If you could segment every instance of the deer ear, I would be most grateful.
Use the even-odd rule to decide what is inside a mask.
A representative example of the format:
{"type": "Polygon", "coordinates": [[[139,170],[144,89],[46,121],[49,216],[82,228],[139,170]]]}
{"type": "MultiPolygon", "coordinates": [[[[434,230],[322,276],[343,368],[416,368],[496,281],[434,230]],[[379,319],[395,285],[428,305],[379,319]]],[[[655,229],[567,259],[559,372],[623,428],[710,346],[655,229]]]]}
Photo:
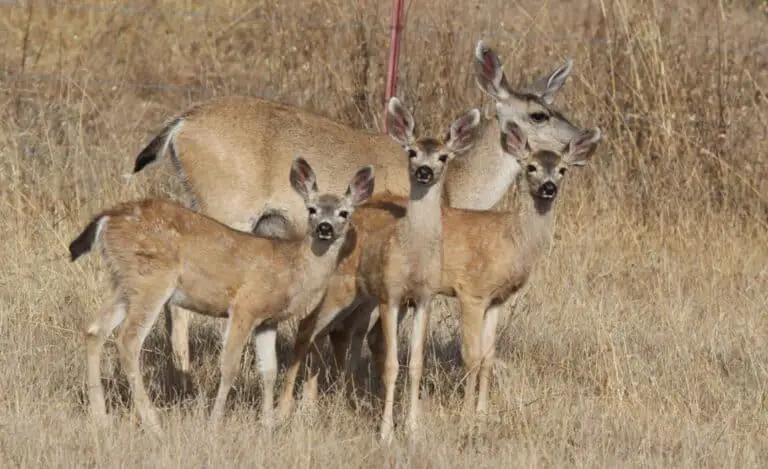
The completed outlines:
{"type": "Polygon", "coordinates": [[[556,69],[549,74],[540,78],[530,86],[527,90],[539,97],[547,104],[553,104],[557,92],[565,83],[572,70],[574,60],[570,59],[567,62],[556,69]]]}
{"type": "Polygon", "coordinates": [[[399,99],[395,97],[391,97],[387,105],[387,127],[389,135],[402,146],[410,144],[413,138],[415,123],[413,116],[405,108],[399,99]]]}
{"type": "Polygon", "coordinates": [[[346,195],[353,206],[357,206],[363,203],[373,195],[374,189],[374,166],[371,165],[360,168],[353,177],[347,190],[346,195]]]}
{"type": "Polygon", "coordinates": [[[573,138],[569,144],[568,149],[568,154],[566,158],[566,163],[570,165],[582,166],[585,165],[592,154],[595,150],[601,138],[601,131],[599,127],[594,127],[583,132],[579,135],[573,138]]]}
{"type": "Polygon", "coordinates": [[[527,138],[521,127],[515,122],[511,120],[507,120],[503,124],[501,135],[501,145],[503,152],[517,159],[520,159],[528,148],[527,138]]]}
{"type": "Polygon", "coordinates": [[[290,172],[290,183],[292,187],[306,202],[318,191],[315,174],[308,162],[302,157],[298,157],[293,160],[290,172]]]}
{"type": "Polygon", "coordinates": [[[474,53],[474,68],[475,80],[480,89],[496,100],[504,100],[510,97],[509,87],[503,69],[501,62],[495,52],[481,41],[477,42],[474,53]]]}
{"type": "Polygon", "coordinates": [[[453,153],[460,153],[465,151],[473,146],[477,135],[475,131],[481,122],[481,112],[477,109],[473,109],[452,123],[449,129],[449,135],[447,145],[453,153]]]}

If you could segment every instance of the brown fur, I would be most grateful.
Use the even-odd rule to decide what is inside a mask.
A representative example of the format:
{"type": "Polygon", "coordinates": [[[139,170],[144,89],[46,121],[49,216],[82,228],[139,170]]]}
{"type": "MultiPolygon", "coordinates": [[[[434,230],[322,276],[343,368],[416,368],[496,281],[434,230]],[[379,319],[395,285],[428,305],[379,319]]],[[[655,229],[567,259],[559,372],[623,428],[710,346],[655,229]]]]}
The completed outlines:
{"type": "MultiPolygon", "coordinates": [[[[408,156],[411,197],[407,201],[407,210],[398,209],[399,217],[384,206],[382,197],[375,197],[352,218],[356,233],[366,233],[357,237],[349,258],[344,260],[335,273],[325,303],[315,318],[310,318],[301,325],[294,349],[294,358],[289,370],[281,404],[281,413],[286,414],[292,402],[292,393],[298,367],[314,337],[333,322],[341,309],[350,311],[350,299],[357,295],[352,304],[370,309],[376,303],[384,313],[380,316],[396,330],[396,318],[390,319],[389,310],[394,309],[395,316],[401,304],[410,301],[416,303],[418,320],[426,318],[426,307],[440,284],[442,254],[440,208],[446,172],[450,161],[471,148],[476,135],[474,131],[480,122],[480,112],[475,110],[453,122],[445,142],[431,138],[413,139],[413,117],[404,110],[397,99],[390,102],[388,115],[394,138],[402,144],[408,156]]],[[[396,348],[385,362],[388,371],[387,394],[381,437],[390,437],[392,426],[392,404],[397,371],[396,348]]],[[[412,362],[416,383],[420,380],[421,365],[416,353],[412,362]]],[[[417,410],[414,404],[412,415],[414,422],[417,410]]],[[[386,344],[394,346],[394,339],[386,344]]]]}
{"type": "MultiPolygon", "coordinates": [[[[549,180],[558,186],[562,183],[561,169],[567,166],[584,164],[600,139],[599,130],[592,129],[572,141],[570,153],[558,154],[548,151],[522,152],[519,145],[505,150],[518,158],[522,165],[533,165],[537,171],[520,176],[517,184],[520,196],[517,207],[505,212],[487,211],[474,211],[443,206],[443,251],[451,254],[443,256],[441,294],[458,298],[461,306],[462,355],[469,373],[466,386],[465,407],[469,412],[475,401],[475,391],[479,374],[479,387],[476,410],[481,414],[487,410],[489,372],[494,359],[495,333],[499,313],[526,284],[536,262],[547,249],[554,222],[554,201],[542,201],[536,193],[545,180],[549,180]]],[[[345,350],[356,329],[364,333],[365,329],[351,316],[339,326],[341,332],[330,336],[338,360],[344,361],[344,356],[340,351],[345,350]]],[[[378,364],[383,361],[386,350],[382,348],[384,325],[374,317],[366,320],[370,329],[369,344],[378,364]]],[[[506,134],[523,135],[518,126],[513,126],[506,134]]],[[[402,204],[404,199],[392,197],[389,202],[402,204]]],[[[352,354],[352,361],[360,355],[352,354]]]]}
{"type": "Polygon", "coordinates": [[[362,168],[357,172],[344,197],[328,194],[318,194],[314,175],[307,162],[298,157],[291,168],[291,185],[303,197],[310,212],[307,234],[300,238],[285,240],[259,237],[233,229],[205,215],[193,212],[173,202],[157,199],[125,203],[100,214],[73,243],[84,238],[99,241],[115,287],[115,297],[87,330],[88,376],[92,414],[101,420],[106,417],[104,398],[100,380],[99,361],[104,341],[111,331],[125,319],[118,342],[121,360],[132,388],[136,408],[143,422],[160,434],[159,424],[144,387],[138,363],[140,347],[161,309],[167,303],[186,308],[208,316],[228,318],[228,328],[221,359],[222,377],[211,419],[216,424],[222,416],[228,392],[234,379],[244,344],[254,329],[264,389],[263,418],[268,425],[272,420],[272,398],[277,369],[275,343],[277,323],[290,317],[302,317],[312,312],[321,301],[345,240],[349,218],[356,207],[373,193],[373,167],[362,168]]]}
{"type": "MultiPolygon", "coordinates": [[[[350,168],[365,164],[374,164],[377,172],[377,190],[406,195],[409,187],[407,172],[397,144],[387,136],[353,128],[303,110],[252,97],[224,97],[209,100],[188,110],[160,132],[167,136],[160,145],[155,138],[141,153],[134,167],[143,169],[153,148],[159,157],[167,150],[186,189],[190,206],[236,229],[251,230],[255,225],[265,235],[289,237],[302,232],[305,222],[302,201],[286,187],[282,178],[295,154],[302,154],[318,171],[318,183],[331,191],[342,190],[340,179],[350,168]]],[[[571,69],[570,61],[522,91],[515,91],[508,84],[500,62],[494,51],[479,42],[475,52],[475,64],[485,64],[475,70],[476,80],[481,88],[497,101],[495,115],[516,120],[528,135],[532,147],[559,149],[580,131],[551,106],[553,95],[564,83],[571,69]],[[543,114],[548,117],[544,120],[536,119],[543,114]]],[[[497,120],[483,118],[474,147],[462,161],[455,161],[446,177],[445,196],[450,206],[485,210],[493,207],[501,199],[519,171],[516,163],[503,155],[498,144],[500,132],[497,120]]],[[[177,307],[171,307],[170,323],[174,359],[182,370],[189,369],[188,332],[188,313],[177,307]]]]}

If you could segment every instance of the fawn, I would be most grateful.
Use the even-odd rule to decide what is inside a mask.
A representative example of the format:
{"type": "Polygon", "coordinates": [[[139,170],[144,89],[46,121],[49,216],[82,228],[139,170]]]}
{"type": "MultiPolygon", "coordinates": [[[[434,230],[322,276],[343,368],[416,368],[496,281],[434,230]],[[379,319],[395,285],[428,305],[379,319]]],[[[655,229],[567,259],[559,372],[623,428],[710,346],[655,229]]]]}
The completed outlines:
{"type": "MultiPolygon", "coordinates": [[[[416,428],[418,411],[418,394],[423,362],[423,344],[428,322],[430,301],[441,286],[443,251],[441,206],[443,198],[443,187],[448,169],[447,164],[458,154],[472,146],[472,132],[462,132],[459,146],[449,139],[447,151],[443,150],[441,142],[423,138],[418,145],[423,151],[408,147],[410,187],[406,215],[388,228],[375,234],[362,245],[357,273],[358,297],[371,297],[377,299],[385,349],[379,367],[384,376],[385,397],[380,436],[387,441],[392,437],[394,394],[398,371],[397,340],[398,316],[401,308],[411,301],[415,308],[411,353],[409,368],[411,403],[408,421],[412,429],[416,428]]],[[[453,126],[460,128],[475,128],[480,122],[480,111],[474,110],[453,126]]],[[[403,129],[401,144],[408,145],[413,139],[411,131],[395,121],[396,126],[403,129]]]]}
{"type": "MultiPolygon", "coordinates": [[[[393,195],[389,193],[376,194],[352,216],[355,243],[334,274],[324,302],[317,314],[309,316],[300,324],[281,402],[281,415],[290,409],[293,388],[299,365],[306,354],[312,341],[333,322],[341,320],[340,310],[353,311],[351,305],[366,305],[364,309],[374,308],[381,303],[399,304],[411,299],[416,305],[417,334],[424,334],[427,320],[427,307],[433,291],[440,284],[441,262],[441,230],[440,209],[445,178],[450,162],[456,157],[464,158],[474,143],[481,113],[475,109],[459,118],[451,124],[447,137],[443,141],[432,138],[414,138],[414,119],[395,97],[388,104],[387,112],[391,136],[403,147],[408,157],[408,174],[410,181],[410,195],[400,213],[391,213],[384,201],[393,195]],[[403,219],[398,224],[393,221],[398,218],[403,219]]],[[[391,430],[391,420],[394,385],[393,380],[387,390],[388,407],[384,414],[382,437],[387,438],[391,430]]],[[[421,351],[415,349],[412,353],[412,376],[417,392],[421,369],[421,351]]],[[[412,408],[413,423],[418,410],[415,403],[412,408]]]]}
{"type": "Polygon", "coordinates": [[[308,214],[307,232],[303,237],[290,240],[261,237],[235,230],[207,216],[162,199],[151,199],[120,204],[97,215],[69,246],[72,262],[99,243],[115,288],[114,298],[87,329],[87,377],[92,415],[103,422],[106,418],[104,395],[100,380],[99,361],[104,342],[113,329],[123,322],[117,343],[120,359],[132,389],[134,404],[143,423],[159,436],[163,433],[142,381],[139,365],[140,347],[165,304],[178,305],[205,315],[228,318],[221,360],[221,379],[211,418],[212,424],[217,425],[223,414],[228,393],[235,377],[244,345],[253,330],[263,389],[262,418],[266,425],[273,423],[273,396],[277,370],[276,343],[277,323],[288,318],[306,315],[320,303],[346,238],[349,221],[355,209],[372,195],[374,187],[374,170],[372,166],[362,167],[356,172],[343,196],[318,192],[315,174],[307,161],[300,157],[293,160],[290,172],[290,185],[303,198],[308,214]]]}

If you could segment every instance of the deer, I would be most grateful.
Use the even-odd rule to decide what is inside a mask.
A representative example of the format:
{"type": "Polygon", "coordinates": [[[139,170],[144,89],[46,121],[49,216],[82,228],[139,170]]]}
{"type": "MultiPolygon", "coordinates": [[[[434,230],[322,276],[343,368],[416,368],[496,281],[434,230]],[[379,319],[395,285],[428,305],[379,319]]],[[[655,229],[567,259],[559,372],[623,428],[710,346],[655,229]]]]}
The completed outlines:
{"type": "Polygon", "coordinates": [[[308,229],[303,237],[286,240],[255,235],[237,230],[174,202],[155,198],[119,204],[96,215],[69,247],[72,262],[99,245],[114,286],[114,295],[86,330],[87,378],[91,414],[102,423],[107,420],[99,367],[100,358],[106,337],[122,323],[117,343],[121,364],[128,377],[135,407],[143,424],[159,437],[163,433],[142,381],[139,360],[141,346],[164,305],[178,305],[205,315],[227,319],[220,365],[221,378],[211,417],[214,428],[221,421],[229,391],[235,378],[245,343],[252,332],[258,357],[263,393],[261,419],[266,426],[272,426],[274,388],[277,372],[276,339],[277,325],[284,320],[305,315],[320,303],[345,241],[350,218],[356,209],[372,195],[374,190],[374,166],[364,166],[356,172],[343,195],[318,192],[317,178],[310,164],[302,156],[293,160],[289,175],[290,185],[304,200],[308,229]]]}
{"type": "MultiPolygon", "coordinates": [[[[500,313],[527,284],[536,263],[549,248],[554,225],[556,197],[562,187],[568,168],[585,166],[601,139],[601,130],[597,127],[590,128],[574,138],[559,152],[548,150],[532,150],[521,127],[513,121],[505,121],[500,139],[501,146],[507,157],[514,158],[525,172],[518,177],[516,207],[503,211],[483,211],[443,207],[443,251],[451,254],[443,257],[441,285],[437,294],[458,298],[460,306],[462,345],[461,351],[467,374],[465,385],[464,409],[467,413],[474,409],[480,415],[487,414],[490,374],[495,355],[496,330],[500,313]]],[[[390,339],[383,315],[376,319],[375,315],[365,321],[367,328],[359,328],[360,320],[352,314],[337,327],[344,333],[330,336],[338,360],[344,360],[340,350],[345,350],[351,334],[367,333],[369,347],[376,363],[382,363],[389,355],[390,339]]],[[[411,347],[421,351],[424,345],[414,342],[411,347]]]]}
{"type": "MultiPolygon", "coordinates": [[[[290,410],[292,394],[299,365],[307,353],[315,331],[323,329],[331,319],[336,319],[336,306],[346,304],[357,293],[359,297],[353,300],[354,304],[378,305],[385,321],[393,314],[397,314],[401,304],[414,303],[416,328],[413,335],[423,335],[426,330],[429,303],[441,280],[441,207],[444,195],[443,188],[451,162],[464,158],[474,143],[475,131],[480,124],[481,114],[478,109],[473,109],[450,124],[446,138],[414,137],[415,120],[397,97],[388,100],[387,115],[391,138],[401,145],[407,157],[410,183],[409,195],[403,211],[396,223],[389,223],[396,218],[378,205],[379,200],[385,200],[391,193],[381,193],[370,200],[353,216],[352,221],[356,233],[354,245],[350,245],[350,251],[334,273],[327,294],[328,308],[323,304],[320,311],[308,317],[300,325],[281,400],[281,416],[286,416],[290,410]]],[[[396,341],[392,339],[391,355],[385,363],[387,372],[385,407],[381,429],[382,440],[391,437],[394,390],[397,373],[397,358],[396,341]]],[[[418,391],[423,360],[423,350],[411,350],[411,393],[416,395],[409,414],[414,427],[418,410],[418,391]]],[[[396,328],[397,321],[390,321],[396,328]]]]}
{"type": "MultiPolygon", "coordinates": [[[[136,157],[133,170],[134,175],[168,155],[176,174],[182,182],[186,207],[206,214],[235,229],[287,238],[304,232],[306,223],[302,200],[284,186],[281,179],[293,154],[302,153],[313,166],[317,161],[318,183],[332,191],[344,189],[336,176],[347,168],[370,164],[376,167],[377,191],[407,196],[409,184],[405,163],[400,156],[400,145],[387,136],[351,127],[308,111],[258,98],[231,96],[211,99],[191,107],[170,120],[136,157]]],[[[525,87],[514,89],[510,86],[497,53],[481,41],[477,41],[473,59],[475,80],[480,89],[496,103],[493,117],[482,115],[476,143],[464,159],[455,161],[446,177],[444,189],[449,205],[458,208],[489,209],[501,199],[513,182],[519,169],[511,159],[504,157],[498,143],[500,133],[498,118],[515,119],[524,130],[533,148],[560,148],[582,131],[553,106],[555,96],[570,75],[573,64],[572,59],[525,87]]],[[[166,311],[175,365],[184,372],[189,371],[189,313],[179,306],[172,306],[166,311]]]]}

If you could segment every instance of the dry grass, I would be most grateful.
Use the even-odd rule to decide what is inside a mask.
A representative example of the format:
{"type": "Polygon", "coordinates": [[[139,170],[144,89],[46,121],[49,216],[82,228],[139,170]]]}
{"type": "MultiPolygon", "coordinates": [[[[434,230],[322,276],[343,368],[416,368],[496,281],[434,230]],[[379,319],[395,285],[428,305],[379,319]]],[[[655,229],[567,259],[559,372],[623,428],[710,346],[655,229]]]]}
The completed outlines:
{"type": "Polygon", "coordinates": [[[217,382],[218,343],[211,321],[193,322],[193,391],[183,403],[173,400],[176,380],[167,378],[167,339],[161,324],[153,331],[143,360],[170,436],[158,443],[137,428],[111,342],[105,365],[115,421],[109,432],[93,430],[85,415],[83,327],[108,294],[97,256],[69,264],[65,247],[94,212],[115,202],[151,193],[174,194],[167,169],[153,168],[130,183],[122,179],[139,151],[166,118],[195,101],[219,94],[259,94],[314,110],[357,126],[376,127],[380,115],[386,55],[389,2],[298,1],[291,4],[222,0],[216,8],[197,0],[138,1],[123,11],[104,6],[48,8],[46,1],[0,6],[0,63],[6,70],[0,85],[0,231],[3,265],[0,274],[0,454],[7,467],[281,466],[343,467],[765,467],[768,461],[768,163],[765,156],[767,71],[765,2],[684,0],[533,2],[413,2],[409,8],[399,94],[431,128],[484,100],[469,76],[472,45],[481,37],[498,50],[513,82],[525,82],[573,56],[576,70],[557,103],[582,126],[600,124],[606,135],[591,168],[573,173],[560,210],[553,249],[537,271],[529,294],[509,318],[500,341],[500,363],[492,389],[493,418],[479,425],[458,415],[460,372],[454,316],[436,316],[427,357],[425,433],[409,446],[402,437],[391,449],[376,443],[376,413],[351,411],[333,388],[326,392],[315,413],[303,412],[271,436],[256,425],[259,401],[258,380],[249,351],[226,431],[209,435],[206,416],[217,382]],[[138,86],[147,83],[175,85],[164,88],[138,86]]]}

